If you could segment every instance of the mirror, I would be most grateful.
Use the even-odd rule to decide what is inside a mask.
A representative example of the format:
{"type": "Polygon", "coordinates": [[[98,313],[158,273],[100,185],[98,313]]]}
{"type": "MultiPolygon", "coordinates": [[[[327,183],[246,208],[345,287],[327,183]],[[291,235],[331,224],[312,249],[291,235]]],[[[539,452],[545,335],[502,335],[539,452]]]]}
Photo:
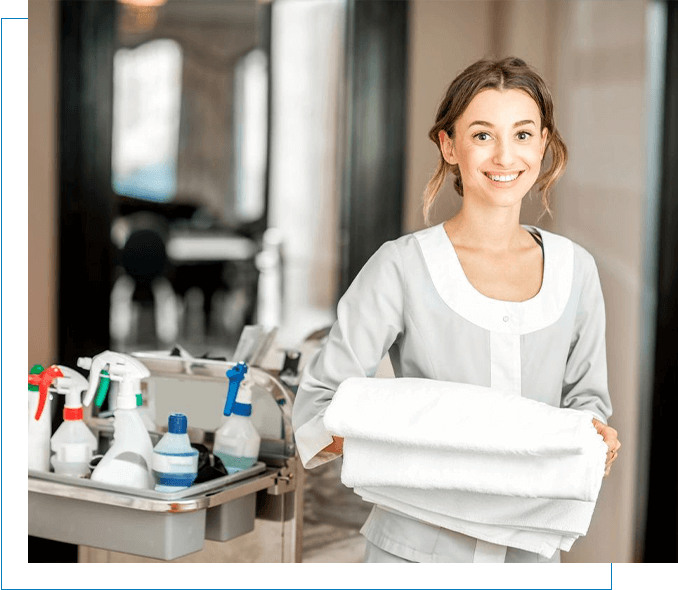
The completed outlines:
{"type": "Polygon", "coordinates": [[[270,3],[251,0],[118,0],[115,30],[116,41],[113,62],[113,104],[111,188],[117,205],[112,227],[112,241],[117,255],[110,311],[111,345],[117,350],[166,349],[178,343],[199,355],[206,351],[212,356],[228,356],[244,325],[254,322],[259,277],[256,262],[266,228],[268,147],[270,3]]]}
{"type": "Polygon", "coordinates": [[[260,44],[261,4],[255,1],[182,0],[125,0],[120,2],[116,30],[117,45],[114,57],[112,187],[116,194],[159,202],[190,203],[204,207],[229,227],[234,228],[259,218],[264,214],[267,137],[268,56],[260,44]]]}

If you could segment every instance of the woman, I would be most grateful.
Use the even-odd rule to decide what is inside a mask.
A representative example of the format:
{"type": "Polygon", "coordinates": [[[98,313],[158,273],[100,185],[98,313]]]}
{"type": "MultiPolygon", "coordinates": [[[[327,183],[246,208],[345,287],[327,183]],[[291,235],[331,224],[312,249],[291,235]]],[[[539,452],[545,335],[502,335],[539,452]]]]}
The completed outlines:
{"type": "MultiPolygon", "coordinates": [[[[563,171],[568,154],[554,123],[552,98],[542,78],[519,58],[508,58],[498,61],[482,60],[471,65],[450,84],[429,135],[440,150],[440,163],[424,194],[424,213],[426,220],[439,189],[450,172],[456,176],[455,188],[463,198],[460,212],[444,223],[384,244],[368,261],[338,304],[338,318],[323,349],[308,363],[298,391],[293,417],[297,444],[303,464],[309,469],[341,455],[343,441],[323,429],[323,414],[340,383],[350,376],[373,376],[383,356],[389,351],[396,377],[419,377],[494,387],[556,406],[587,411],[609,447],[606,476],[620,446],[616,431],[605,424],[612,411],[607,385],[604,303],[595,261],[586,250],[564,237],[518,222],[522,200],[535,184],[542,193],[542,202],[548,213],[548,192],[563,171]],[[541,174],[545,153],[551,155],[549,168],[541,174]]],[[[366,562],[468,562],[484,560],[515,562],[549,561],[535,553],[495,545],[419,521],[392,510],[375,506],[361,532],[367,539],[366,562]]],[[[561,561],[558,551],[551,561],[561,561]]]]}

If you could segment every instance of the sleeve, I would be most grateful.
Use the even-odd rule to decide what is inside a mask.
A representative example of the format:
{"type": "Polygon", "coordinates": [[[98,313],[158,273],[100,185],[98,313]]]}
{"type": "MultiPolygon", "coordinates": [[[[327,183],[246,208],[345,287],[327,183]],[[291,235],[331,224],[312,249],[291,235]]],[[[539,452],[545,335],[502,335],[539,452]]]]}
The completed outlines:
{"type": "Polygon", "coordinates": [[[325,430],[323,422],[324,414],[338,386],[349,377],[373,377],[381,360],[402,331],[403,327],[403,299],[402,262],[395,242],[387,242],[370,258],[338,303],[336,321],[332,327],[326,343],[307,364],[303,372],[293,407],[292,420],[296,443],[303,466],[310,469],[335,458],[339,455],[320,451],[332,442],[332,435],[325,430]]]}
{"type": "Polygon", "coordinates": [[[592,256],[586,252],[587,263],[575,321],[574,330],[564,375],[561,402],[561,407],[586,411],[605,424],[613,412],[608,388],[605,334],[605,309],[600,281],[596,265],[592,256]]]}

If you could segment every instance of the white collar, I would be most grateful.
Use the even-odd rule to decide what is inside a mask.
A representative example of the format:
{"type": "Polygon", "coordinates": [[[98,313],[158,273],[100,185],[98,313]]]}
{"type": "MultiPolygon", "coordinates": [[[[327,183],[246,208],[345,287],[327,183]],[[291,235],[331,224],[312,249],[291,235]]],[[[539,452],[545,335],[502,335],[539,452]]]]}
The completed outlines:
{"type": "Polygon", "coordinates": [[[439,295],[450,308],[470,322],[490,331],[511,334],[523,334],[544,328],[556,322],[562,314],[569,298],[572,286],[574,249],[571,240],[532,226],[522,226],[526,229],[531,228],[540,234],[543,242],[544,260],[544,270],[541,290],[532,298],[522,302],[510,302],[489,298],[475,289],[466,277],[453,245],[444,229],[443,223],[414,233],[420,247],[434,285],[439,295]]]}

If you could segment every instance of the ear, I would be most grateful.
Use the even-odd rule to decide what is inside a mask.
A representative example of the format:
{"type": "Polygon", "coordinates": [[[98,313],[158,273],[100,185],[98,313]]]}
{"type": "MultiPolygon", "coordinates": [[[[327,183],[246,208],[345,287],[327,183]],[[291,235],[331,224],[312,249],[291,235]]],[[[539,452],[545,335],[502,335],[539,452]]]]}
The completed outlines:
{"type": "Polygon", "coordinates": [[[548,130],[549,129],[545,128],[542,130],[541,139],[541,158],[543,159],[545,152],[548,136],[548,130]]]}
{"type": "Polygon", "coordinates": [[[445,131],[440,131],[438,135],[442,154],[444,160],[450,164],[456,164],[457,162],[455,155],[454,144],[453,140],[449,136],[445,131]]]}

